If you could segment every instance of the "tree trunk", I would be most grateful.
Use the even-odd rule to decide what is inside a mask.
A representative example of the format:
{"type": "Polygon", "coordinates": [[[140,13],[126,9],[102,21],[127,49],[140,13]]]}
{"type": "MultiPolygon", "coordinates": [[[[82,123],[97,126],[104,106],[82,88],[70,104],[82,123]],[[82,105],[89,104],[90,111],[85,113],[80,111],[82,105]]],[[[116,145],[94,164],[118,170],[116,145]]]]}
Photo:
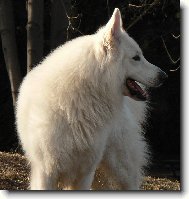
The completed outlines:
{"type": "Polygon", "coordinates": [[[51,0],[52,4],[51,5],[52,10],[51,21],[51,49],[53,49],[67,41],[69,37],[69,30],[67,30],[67,29],[69,25],[69,20],[71,20],[70,18],[68,21],[68,16],[70,16],[71,10],[71,0],[51,0]]]}
{"type": "Polygon", "coordinates": [[[16,100],[20,83],[22,79],[20,70],[20,66],[17,53],[16,39],[15,36],[15,28],[13,12],[12,1],[10,0],[0,0],[0,29],[2,42],[2,46],[6,65],[10,81],[13,102],[14,108],[15,106],[16,100]]]}
{"type": "Polygon", "coordinates": [[[44,0],[28,0],[27,5],[28,16],[27,31],[27,72],[29,72],[34,66],[40,62],[43,56],[43,18],[44,4],[44,0]]]}

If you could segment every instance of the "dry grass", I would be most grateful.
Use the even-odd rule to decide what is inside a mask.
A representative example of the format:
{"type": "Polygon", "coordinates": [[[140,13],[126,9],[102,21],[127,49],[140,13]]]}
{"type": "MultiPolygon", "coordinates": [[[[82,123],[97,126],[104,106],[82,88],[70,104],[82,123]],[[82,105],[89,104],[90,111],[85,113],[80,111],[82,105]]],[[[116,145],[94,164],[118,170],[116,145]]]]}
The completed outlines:
{"type": "MultiPolygon", "coordinates": [[[[25,190],[28,188],[29,180],[29,167],[26,163],[26,161],[25,157],[17,153],[8,153],[0,152],[0,189],[13,190],[25,190]]],[[[153,177],[147,176],[149,177],[146,177],[142,185],[141,189],[144,190],[180,190],[180,182],[176,180],[172,180],[165,178],[161,178],[153,177]]],[[[93,189],[96,190],[109,190],[111,189],[116,190],[120,190],[119,186],[105,176],[105,172],[102,170],[98,170],[96,173],[95,178],[93,184],[93,189]]]]}

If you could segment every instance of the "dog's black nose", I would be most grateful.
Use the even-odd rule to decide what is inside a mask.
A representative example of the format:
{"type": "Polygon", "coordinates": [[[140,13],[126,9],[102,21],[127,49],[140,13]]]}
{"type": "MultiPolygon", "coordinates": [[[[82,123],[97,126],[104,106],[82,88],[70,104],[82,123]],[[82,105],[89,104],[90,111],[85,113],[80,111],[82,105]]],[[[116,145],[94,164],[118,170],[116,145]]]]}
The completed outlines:
{"type": "Polygon", "coordinates": [[[161,71],[159,74],[159,80],[162,84],[168,77],[168,76],[165,72],[161,71]]]}

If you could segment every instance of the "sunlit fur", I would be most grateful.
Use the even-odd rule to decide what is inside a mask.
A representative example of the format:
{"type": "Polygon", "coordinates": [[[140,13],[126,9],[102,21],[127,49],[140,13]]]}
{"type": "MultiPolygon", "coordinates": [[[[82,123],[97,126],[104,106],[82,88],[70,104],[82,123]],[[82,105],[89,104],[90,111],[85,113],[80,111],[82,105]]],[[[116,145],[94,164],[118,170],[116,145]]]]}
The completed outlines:
{"type": "Polygon", "coordinates": [[[138,74],[137,70],[145,70],[140,75],[139,81],[149,87],[148,79],[151,83],[156,82],[158,68],[152,65],[143,58],[140,66],[136,65],[131,58],[137,50],[141,52],[138,46],[121,27],[121,23],[117,23],[121,20],[119,9],[115,9],[114,13],[108,24],[92,35],[84,36],[75,39],[59,47],[49,55],[25,77],[21,85],[17,103],[16,121],[19,138],[28,159],[31,165],[31,179],[30,188],[36,190],[56,189],[61,184],[65,188],[81,190],[90,189],[96,168],[100,165],[106,168],[106,172],[115,179],[122,189],[137,190],[142,182],[143,166],[147,165],[148,150],[142,134],[141,124],[145,121],[146,102],[136,101],[122,94],[125,80],[129,76],[137,80],[138,74]]]}

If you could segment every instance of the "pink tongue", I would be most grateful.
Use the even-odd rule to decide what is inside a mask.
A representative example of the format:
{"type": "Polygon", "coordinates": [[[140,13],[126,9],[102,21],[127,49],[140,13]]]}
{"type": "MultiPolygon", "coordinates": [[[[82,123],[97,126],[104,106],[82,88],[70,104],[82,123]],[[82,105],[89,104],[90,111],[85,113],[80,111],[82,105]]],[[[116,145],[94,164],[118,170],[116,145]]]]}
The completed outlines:
{"type": "Polygon", "coordinates": [[[145,95],[145,93],[139,85],[133,80],[127,80],[127,84],[128,84],[130,88],[141,93],[143,95],[145,95]]]}

